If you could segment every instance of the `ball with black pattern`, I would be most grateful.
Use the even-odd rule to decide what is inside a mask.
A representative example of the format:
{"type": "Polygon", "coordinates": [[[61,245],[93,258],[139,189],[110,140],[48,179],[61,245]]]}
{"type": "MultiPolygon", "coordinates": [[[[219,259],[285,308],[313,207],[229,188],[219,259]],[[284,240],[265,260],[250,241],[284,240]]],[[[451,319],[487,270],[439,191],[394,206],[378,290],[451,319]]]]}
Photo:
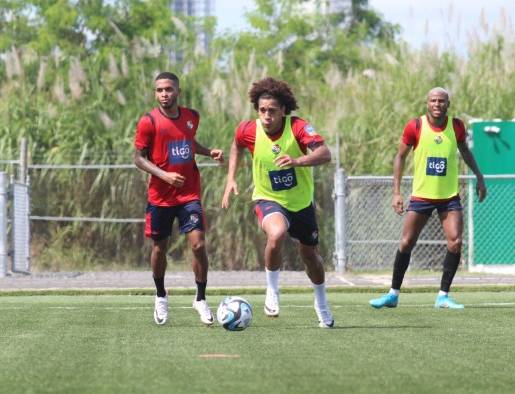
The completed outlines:
{"type": "Polygon", "coordinates": [[[251,324],[253,315],[251,305],[248,301],[241,297],[225,297],[220,304],[217,310],[217,320],[227,331],[240,331],[246,329],[251,324]]]}

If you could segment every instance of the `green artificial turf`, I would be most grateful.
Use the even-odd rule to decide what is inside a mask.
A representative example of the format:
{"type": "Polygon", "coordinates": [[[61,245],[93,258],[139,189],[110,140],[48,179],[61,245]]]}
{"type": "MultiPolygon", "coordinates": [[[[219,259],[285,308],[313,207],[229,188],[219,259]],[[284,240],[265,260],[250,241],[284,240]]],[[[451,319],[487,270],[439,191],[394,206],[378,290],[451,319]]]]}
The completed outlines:
{"type": "MultiPolygon", "coordinates": [[[[10,393],[339,393],[347,392],[414,393],[464,393],[479,392],[512,393],[515,386],[515,328],[515,292],[471,292],[455,293],[456,300],[466,304],[466,310],[435,310],[432,306],[435,295],[430,293],[402,294],[397,309],[374,310],[368,306],[368,300],[378,294],[356,293],[329,293],[337,326],[331,330],[318,328],[310,293],[284,293],[281,298],[281,314],[279,318],[266,318],[262,312],[264,296],[252,294],[244,295],[254,306],[254,321],[246,331],[228,332],[218,325],[210,328],[203,326],[191,306],[192,297],[188,295],[170,296],[170,322],[163,327],[153,324],[153,296],[91,295],[63,296],[5,296],[0,298],[0,372],[1,392],[10,393]]],[[[222,297],[213,295],[209,300],[213,310],[222,297]]]]}

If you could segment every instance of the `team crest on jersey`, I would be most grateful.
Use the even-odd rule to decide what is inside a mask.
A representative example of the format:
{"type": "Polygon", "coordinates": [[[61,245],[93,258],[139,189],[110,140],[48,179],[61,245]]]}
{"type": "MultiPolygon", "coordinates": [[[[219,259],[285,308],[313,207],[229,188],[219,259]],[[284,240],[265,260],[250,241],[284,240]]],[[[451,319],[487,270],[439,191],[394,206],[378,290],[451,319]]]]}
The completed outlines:
{"type": "Polygon", "coordinates": [[[272,152],[276,155],[280,153],[281,151],[281,147],[278,145],[276,144],[272,146],[272,152]]]}
{"type": "Polygon", "coordinates": [[[311,135],[314,134],[315,134],[315,130],[313,126],[311,124],[307,124],[304,129],[305,129],[306,132],[311,135]]]}
{"type": "Polygon", "coordinates": [[[191,130],[193,127],[193,122],[190,120],[188,120],[186,124],[187,124],[187,127],[191,130]]]}
{"type": "Polygon", "coordinates": [[[443,142],[443,138],[439,135],[437,135],[434,140],[436,144],[441,144],[443,142]]]}

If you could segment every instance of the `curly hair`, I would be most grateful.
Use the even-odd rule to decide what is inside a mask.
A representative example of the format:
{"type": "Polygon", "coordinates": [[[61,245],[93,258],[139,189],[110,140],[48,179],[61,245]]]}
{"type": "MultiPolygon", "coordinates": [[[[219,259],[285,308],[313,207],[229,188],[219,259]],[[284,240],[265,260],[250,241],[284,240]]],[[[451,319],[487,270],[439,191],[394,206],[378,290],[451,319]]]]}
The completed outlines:
{"type": "Polygon", "coordinates": [[[249,93],[250,100],[257,112],[258,108],[258,103],[260,98],[275,98],[281,105],[285,107],[285,114],[288,115],[294,110],[298,108],[296,100],[290,88],[286,82],[269,77],[268,77],[253,83],[249,93]]]}

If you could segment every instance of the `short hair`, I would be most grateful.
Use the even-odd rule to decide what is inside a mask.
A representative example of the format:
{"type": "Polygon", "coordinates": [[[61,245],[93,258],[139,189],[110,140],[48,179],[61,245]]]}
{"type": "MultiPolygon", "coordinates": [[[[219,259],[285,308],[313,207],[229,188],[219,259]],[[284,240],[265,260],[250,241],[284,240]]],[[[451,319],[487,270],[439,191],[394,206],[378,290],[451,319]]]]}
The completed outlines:
{"type": "Polygon", "coordinates": [[[293,110],[298,109],[296,100],[290,88],[286,82],[269,77],[268,77],[253,83],[251,88],[249,91],[249,98],[255,109],[257,111],[259,106],[258,103],[260,98],[275,98],[285,109],[285,114],[289,115],[293,110]]]}
{"type": "Polygon", "coordinates": [[[435,94],[442,93],[446,95],[449,100],[450,98],[450,94],[448,90],[442,87],[435,87],[431,89],[430,90],[427,95],[428,99],[432,94],[435,94]]]}
{"type": "Polygon", "coordinates": [[[169,72],[161,72],[156,76],[155,81],[163,79],[166,79],[171,80],[177,83],[177,84],[179,83],[179,79],[177,75],[173,73],[169,72]]]}

